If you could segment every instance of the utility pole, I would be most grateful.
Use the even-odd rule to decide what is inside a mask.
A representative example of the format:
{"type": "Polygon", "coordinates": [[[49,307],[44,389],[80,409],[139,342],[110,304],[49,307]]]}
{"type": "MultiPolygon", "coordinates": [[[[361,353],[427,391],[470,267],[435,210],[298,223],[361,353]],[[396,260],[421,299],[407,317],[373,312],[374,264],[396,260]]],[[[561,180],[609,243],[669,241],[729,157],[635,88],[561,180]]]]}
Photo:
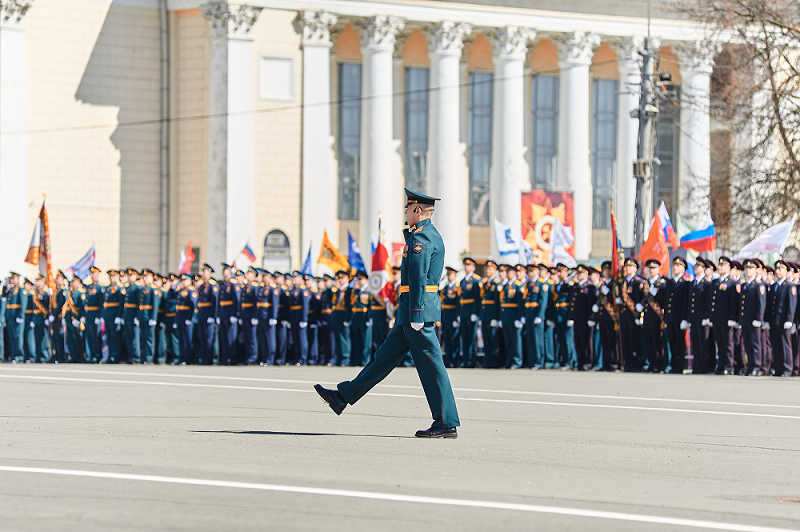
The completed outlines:
{"type": "Polygon", "coordinates": [[[650,17],[651,1],[648,0],[648,33],[644,43],[644,49],[641,53],[643,59],[641,69],[640,94],[639,108],[631,111],[631,117],[639,120],[637,151],[637,158],[634,164],[633,172],[636,180],[636,199],[634,221],[634,250],[640,249],[645,239],[646,224],[653,218],[653,169],[656,126],[656,121],[659,111],[655,103],[654,78],[654,60],[657,50],[653,50],[650,32],[650,17]]]}

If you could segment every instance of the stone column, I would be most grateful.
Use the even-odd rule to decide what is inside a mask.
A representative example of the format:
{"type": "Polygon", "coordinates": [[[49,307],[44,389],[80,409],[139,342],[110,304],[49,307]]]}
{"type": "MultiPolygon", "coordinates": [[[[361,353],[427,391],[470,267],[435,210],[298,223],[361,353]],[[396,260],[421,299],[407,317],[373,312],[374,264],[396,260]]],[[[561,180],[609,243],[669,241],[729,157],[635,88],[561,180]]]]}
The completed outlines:
{"type": "Polygon", "coordinates": [[[676,48],[680,62],[681,84],[681,95],[679,151],[680,157],[678,192],[678,203],[681,215],[693,225],[698,225],[705,221],[709,206],[710,168],[710,80],[715,56],[719,50],[718,45],[696,41],[689,41],[676,48]]]}
{"type": "Polygon", "coordinates": [[[425,29],[428,45],[430,62],[428,138],[428,191],[431,196],[443,198],[437,206],[434,221],[446,245],[445,264],[457,268],[461,262],[461,255],[466,248],[465,227],[467,223],[465,192],[466,188],[459,162],[459,112],[460,108],[459,87],[460,62],[464,39],[472,30],[472,25],[447,21],[431,24],[425,29]]]}
{"type": "MultiPolygon", "coordinates": [[[[404,182],[405,151],[404,138],[405,127],[404,118],[404,72],[403,47],[411,35],[409,31],[401,31],[396,35],[393,56],[393,77],[392,82],[394,95],[392,99],[393,118],[392,131],[393,129],[392,158],[391,162],[393,183],[399,194],[404,182]]],[[[391,254],[391,242],[402,243],[403,239],[402,232],[386,232],[386,223],[391,221],[402,226],[405,214],[396,209],[383,213],[383,226],[388,250],[391,254]]]]}
{"type": "MultiPolygon", "coordinates": [[[[496,219],[516,231],[521,231],[521,192],[523,185],[523,180],[528,178],[524,171],[524,87],[523,70],[528,48],[535,38],[536,30],[510,26],[493,30],[489,35],[493,50],[494,69],[493,100],[492,162],[492,170],[490,190],[490,220],[496,219]]],[[[492,257],[499,257],[496,240],[492,238],[492,257]]],[[[509,256],[508,261],[516,260],[516,256],[509,256]]]]}
{"type": "Polygon", "coordinates": [[[335,176],[333,170],[333,141],[331,125],[331,70],[330,51],[331,45],[330,32],[338,20],[338,16],[330,13],[305,11],[299,14],[297,22],[302,31],[303,63],[302,168],[301,199],[301,257],[305,257],[308,249],[313,245],[311,256],[318,257],[323,234],[326,229],[333,236],[336,225],[336,213],[335,176]]]}
{"type": "Polygon", "coordinates": [[[0,131],[3,135],[0,141],[0,233],[4,242],[0,248],[0,277],[5,278],[10,270],[24,274],[23,263],[27,250],[32,227],[27,221],[38,213],[38,207],[31,217],[28,211],[28,135],[24,133],[27,129],[26,46],[25,16],[33,0],[11,0],[0,3],[0,131]]]}
{"type": "Polygon", "coordinates": [[[383,228],[389,241],[396,241],[401,238],[402,222],[394,215],[402,205],[402,190],[393,178],[392,164],[393,134],[392,120],[393,102],[392,94],[393,88],[393,55],[396,36],[404,27],[405,20],[392,16],[378,16],[359,20],[356,25],[360,35],[362,58],[362,112],[359,211],[359,242],[366,265],[370,266],[371,235],[378,236],[378,221],[379,211],[383,216],[383,228]]]}
{"type": "Polygon", "coordinates": [[[555,39],[559,56],[560,79],[559,102],[558,160],[557,179],[559,189],[572,192],[574,201],[574,214],[575,258],[579,261],[588,259],[591,250],[592,236],[593,191],[590,159],[591,155],[590,138],[591,119],[590,108],[590,77],[589,70],[594,53],[600,43],[600,36],[593,33],[574,32],[559,34],[555,39]]]}
{"type": "Polygon", "coordinates": [[[634,243],[634,214],[636,194],[636,181],[633,175],[633,163],[637,157],[638,135],[638,119],[631,117],[631,111],[639,107],[642,56],[640,54],[644,44],[644,39],[640,37],[623,37],[610,44],[616,54],[619,72],[618,122],[617,127],[617,166],[615,212],[619,234],[624,247],[632,247],[634,243]]]}
{"type": "Polygon", "coordinates": [[[209,138],[207,204],[206,247],[199,260],[216,265],[223,261],[232,261],[252,234],[254,227],[254,96],[252,39],[251,30],[261,10],[251,6],[220,3],[202,6],[204,17],[210,22],[211,36],[211,51],[209,101],[209,138]]]}

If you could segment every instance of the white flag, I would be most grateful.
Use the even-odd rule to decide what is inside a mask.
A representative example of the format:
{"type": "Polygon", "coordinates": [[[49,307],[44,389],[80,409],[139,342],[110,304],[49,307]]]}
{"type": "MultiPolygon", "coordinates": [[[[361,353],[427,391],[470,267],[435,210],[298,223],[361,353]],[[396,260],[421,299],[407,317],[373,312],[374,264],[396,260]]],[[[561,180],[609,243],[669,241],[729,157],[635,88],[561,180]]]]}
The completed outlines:
{"type": "Polygon", "coordinates": [[[550,255],[549,259],[552,264],[562,263],[570,268],[575,267],[577,263],[572,255],[566,249],[575,241],[571,227],[566,227],[556,218],[551,228],[550,239],[550,255]]]}
{"type": "Polygon", "coordinates": [[[774,225],[763,232],[757,237],[741,249],[734,257],[737,259],[741,257],[750,257],[759,253],[783,253],[789,236],[793,228],[794,218],[792,220],[774,225]]]}
{"type": "Polygon", "coordinates": [[[508,226],[494,219],[495,236],[499,255],[503,257],[511,255],[518,255],[520,251],[522,238],[521,237],[521,233],[519,229],[515,230],[508,226]]]}

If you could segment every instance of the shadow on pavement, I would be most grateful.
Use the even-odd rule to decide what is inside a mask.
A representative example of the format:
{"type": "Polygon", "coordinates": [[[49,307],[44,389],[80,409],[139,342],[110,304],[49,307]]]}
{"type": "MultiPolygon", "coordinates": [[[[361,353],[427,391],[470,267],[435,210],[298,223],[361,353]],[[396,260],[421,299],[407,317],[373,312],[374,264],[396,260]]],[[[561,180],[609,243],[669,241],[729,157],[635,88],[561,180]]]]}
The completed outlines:
{"type": "Polygon", "coordinates": [[[358,437],[381,438],[406,438],[417,439],[413,436],[387,435],[353,434],[329,433],[293,432],[273,431],[243,431],[221,430],[206,430],[202,431],[191,431],[194,433],[206,433],[229,434],[252,435],[307,436],[335,436],[358,437]]]}

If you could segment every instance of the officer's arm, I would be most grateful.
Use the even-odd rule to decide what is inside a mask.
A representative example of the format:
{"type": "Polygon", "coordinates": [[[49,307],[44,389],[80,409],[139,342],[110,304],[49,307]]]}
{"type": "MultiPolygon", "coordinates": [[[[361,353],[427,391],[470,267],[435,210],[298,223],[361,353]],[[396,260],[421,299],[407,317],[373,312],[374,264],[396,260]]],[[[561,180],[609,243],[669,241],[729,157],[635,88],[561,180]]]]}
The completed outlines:
{"type": "Polygon", "coordinates": [[[756,319],[763,322],[766,311],[766,288],[763,284],[757,288],[758,302],[757,308],[756,319]],[[761,293],[763,287],[765,293],[761,293]]]}
{"type": "Polygon", "coordinates": [[[150,319],[156,320],[158,316],[158,312],[161,305],[161,295],[162,293],[159,288],[153,291],[153,301],[152,318],[150,319]]]}
{"type": "Polygon", "coordinates": [[[796,290],[795,286],[787,286],[786,289],[787,293],[786,310],[786,318],[783,322],[790,322],[794,321],[794,317],[796,310],[797,299],[796,290]]]}
{"type": "Polygon", "coordinates": [[[299,321],[305,322],[309,322],[310,299],[309,294],[307,290],[303,290],[301,294],[303,305],[301,320],[299,321]]]}
{"type": "Polygon", "coordinates": [[[411,240],[408,254],[409,262],[408,276],[409,282],[409,300],[410,322],[415,323],[423,322],[423,314],[425,307],[426,286],[432,250],[432,246],[431,242],[420,234],[416,234],[411,240]]]}

